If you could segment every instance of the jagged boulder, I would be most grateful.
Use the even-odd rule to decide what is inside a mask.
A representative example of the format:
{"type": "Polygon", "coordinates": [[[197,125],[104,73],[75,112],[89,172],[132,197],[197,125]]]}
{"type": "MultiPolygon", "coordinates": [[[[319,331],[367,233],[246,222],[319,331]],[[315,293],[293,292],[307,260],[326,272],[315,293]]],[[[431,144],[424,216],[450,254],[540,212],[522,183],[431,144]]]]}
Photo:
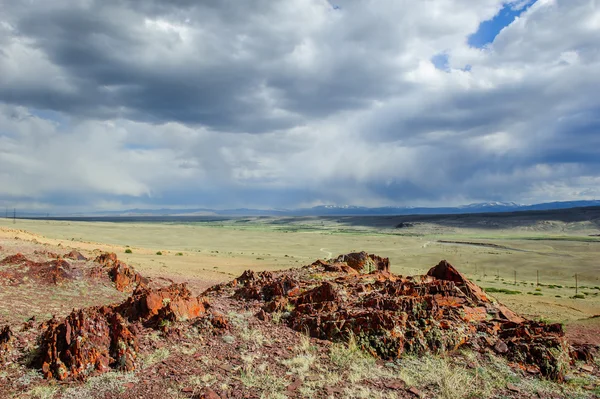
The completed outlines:
{"type": "Polygon", "coordinates": [[[112,307],[103,306],[85,309],[72,312],[64,321],[60,322],[55,319],[51,320],[41,338],[41,355],[39,361],[45,378],[55,378],[59,380],[64,380],[68,378],[84,377],[91,371],[105,372],[112,368],[127,371],[133,371],[138,346],[135,333],[129,328],[125,319],[112,307]]]}
{"type": "Polygon", "coordinates": [[[87,259],[86,257],[79,252],[75,250],[73,250],[67,254],[64,255],[63,258],[66,258],[79,261],[86,261],[87,259]]]}
{"type": "Polygon", "coordinates": [[[35,269],[31,271],[40,279],[48,283],[57,284],[64,282],[64,281],[73,279],[75,274],[73,269],[69,263],[63,259],[59,259],[35,265],[35,269]]]}
{"type": "MultiPolygon", "coordinates": [[[[94,262],[100,265],[102,271],[106,271],[111,280],[115,283],[115,287],[120,291],[125,292],[129,292],[140,285],[144,286],[148,284],[148,279],[144,278],[134,270],[134,268],[119,260],[118,259],[116,254],[107,252],[98,256],[94,259],[94,262]]],[[[103,274],[95,269],[94,274],[103,274]]]]}
{"type": "Polygon", "coordinates": [[[39,283],[48,284],[59,284],[65,281],[74,279],[77,273],[68,262],[60,257],[51,261],[43,262],[36,262],[29,259],[21,253],[9,256],[0,261],[1,266],[10,266],[2,272],[2,277],[5,282],[11,283],[16,285],[23,284],[27,279],[32,279],[39,283]]]}
{"type": "Polygon", "coordinates": [[[186,284],[173,284],[167,287],[158,289],[151,289],[141,286],[136,289],[132,295],[125,302],[118,306],[118,311],[132,321],[141,321],[145,324],[151,326],[158,326],[164,321],[184,321],[198,317],[206,312],[208,304],[202,297],[193,297],[186,284]]]}
{"type": "MultiPolygon", "coordinates": [[[[169,322],[182,321],[195,318],[205,314],[208,305],[201,297],[194,297],[184,284],[174,284],[168,287],[153,290],[140,286],[127,300],[118,305],[94,307],[74,311],[61,322],[54,318],[47,323],[47,327],[41,337],[40,356],[37,361],[45,377],[63,380],[70,378],[85,378],[91,371],[103,372],[113,369],[129,371],[134,370],[138,344],[136,321],[153,328],[163,327],[169,322]]],[[[222,329],[227,323],[224,317],[215,317],[212,321],[222,329]]]]}
{"type": "Polygon", "coordinates": [[[338,256],[335,260],[336,263],[344,263],[358,272],[384,271],[389,272],[389,258],[383,258],[373,254],[369,254],[363,251],[356,253],[351,253],[338,256]]]}

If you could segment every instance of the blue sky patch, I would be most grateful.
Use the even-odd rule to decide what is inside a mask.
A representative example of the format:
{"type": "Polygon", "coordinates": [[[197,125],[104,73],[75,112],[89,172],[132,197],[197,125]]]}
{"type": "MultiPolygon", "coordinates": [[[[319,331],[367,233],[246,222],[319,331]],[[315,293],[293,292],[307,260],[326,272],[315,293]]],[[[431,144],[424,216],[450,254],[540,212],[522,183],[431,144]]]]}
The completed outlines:
{"type": "Polygon", "coordinates": [[[530,0],[521,7],[517,7],[513,4],[505,4],[503,8],[491,19],[480,23],[477,31],[468,37],[468,43],[471,47],[482,48],[493,42],[495,38],[503,28],[511,24],[514,20],[535,3],[535,0],[530,0]]]}
{"type": "Polygon", "coordinates": [[[449,71],[449,65],[448,63],[449,57],[447,53],[439,53],[432,57],[431,61],[433,64],[437,69],[445,71],[449,71]]]}

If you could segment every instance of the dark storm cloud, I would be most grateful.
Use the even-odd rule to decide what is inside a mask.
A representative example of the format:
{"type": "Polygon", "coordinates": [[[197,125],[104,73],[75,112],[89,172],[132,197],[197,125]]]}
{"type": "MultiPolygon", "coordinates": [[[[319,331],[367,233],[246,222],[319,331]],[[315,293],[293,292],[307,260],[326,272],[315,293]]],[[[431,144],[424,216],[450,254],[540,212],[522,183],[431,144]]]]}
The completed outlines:
{"type": "Polygon", "coordinates": [[[28,40],[67,75],[67,82],[75,88],[65,93],[56,93],[44,88],[25,90],[9,86],[0,96],[3,101],[72,113],[85,117],[108,118],[121,117],[154,122],[176,121],[199,124],[220,130],[261,132],[292,126],[307,117],[322,116],[344,109],[359,108],[386,91],[385,66],[379,66],[380,60],[362,62],[352,53],[332,63],[324,81],[314,80],[321,70],[304,78],[298,78],[293,64],[285,60],[304,39],[276,18],[282,13],[270,2],[247,3],[233,2],[131,2],[97,1],[73,7],[63,2],[50,2],[45,6],[33,9],[17,6],[12,20],[19,38],[28,40]],[[272,115],[273,108],[282,108],[289,115],[272,115]],[[165,30],[153,40],[154,29],[165,30]],[[261,91],[274,98],[267,99],[260,97],[261,91]],[[165,53],[163,58],[157,55],[161,51],[165,53]],[[169,56],[180,62],[170,62],[169,56]]]}
{"type": "Polygon", "coordinates": [[[600,97],[596,96],[600,87],[600,12],[595,3],[584,0],[538,0],[483,49],[469,47],[467,39],[504,7],[518,6],[519,1],[485,0],[391,1],[345,1],[338,10],[325,0],[254,1],[60,0],[16,2],[0,2],[0,202],[30,203],[37,207],[73,206],[107,208],[146,206],[307,206],[324,203],[377,205],[461,202],[488,200],[527,201],[600,197],[600,97]],[[438,70],[431,60],[444,53],[444,68],[438,70]]]}

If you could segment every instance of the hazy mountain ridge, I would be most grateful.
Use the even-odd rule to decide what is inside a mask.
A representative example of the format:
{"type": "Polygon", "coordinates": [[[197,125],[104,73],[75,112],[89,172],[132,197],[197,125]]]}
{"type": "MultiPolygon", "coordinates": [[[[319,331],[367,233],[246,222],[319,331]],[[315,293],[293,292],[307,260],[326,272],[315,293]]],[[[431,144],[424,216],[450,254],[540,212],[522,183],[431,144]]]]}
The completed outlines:
{"type": "MultiPolygon", "coordinates": [[[[389,215],[419,215],[485,213],[563,209],[594,206],[600,206],[600,200],[584,200],[582,201],[573,201],[553,202],[525,205],[512,202],[493,202],[477,203],[453,207],[369,207],[346,205],[322,205],[309,208],[289,209],[261,209],[243,208],[219,210],[206,208],[182,209],[163,208],[159,209],[133,209],[113,211],[104,211],[73,213],[17,212],[17,217],[98,216],[213,216],[336,216],[366,216],[389,215]]],[[[8,217],[13,217],[11,212],[8,217]]]]}

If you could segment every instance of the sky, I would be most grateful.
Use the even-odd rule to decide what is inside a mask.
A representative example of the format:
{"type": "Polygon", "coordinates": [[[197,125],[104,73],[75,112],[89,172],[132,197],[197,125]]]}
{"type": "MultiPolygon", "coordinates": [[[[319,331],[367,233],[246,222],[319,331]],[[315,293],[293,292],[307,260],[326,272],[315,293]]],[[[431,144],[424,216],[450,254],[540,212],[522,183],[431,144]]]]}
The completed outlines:
{"type": "Polygon", "coordinates": [[[34,210],[70,211],[168,207],[253,208],[295,208],[326,204],[374,206],[448,206],[488,201],[536,202],[600,199],[600,0],[336,0],[248,0],[0,0],[0,206],[34,210]]]}

